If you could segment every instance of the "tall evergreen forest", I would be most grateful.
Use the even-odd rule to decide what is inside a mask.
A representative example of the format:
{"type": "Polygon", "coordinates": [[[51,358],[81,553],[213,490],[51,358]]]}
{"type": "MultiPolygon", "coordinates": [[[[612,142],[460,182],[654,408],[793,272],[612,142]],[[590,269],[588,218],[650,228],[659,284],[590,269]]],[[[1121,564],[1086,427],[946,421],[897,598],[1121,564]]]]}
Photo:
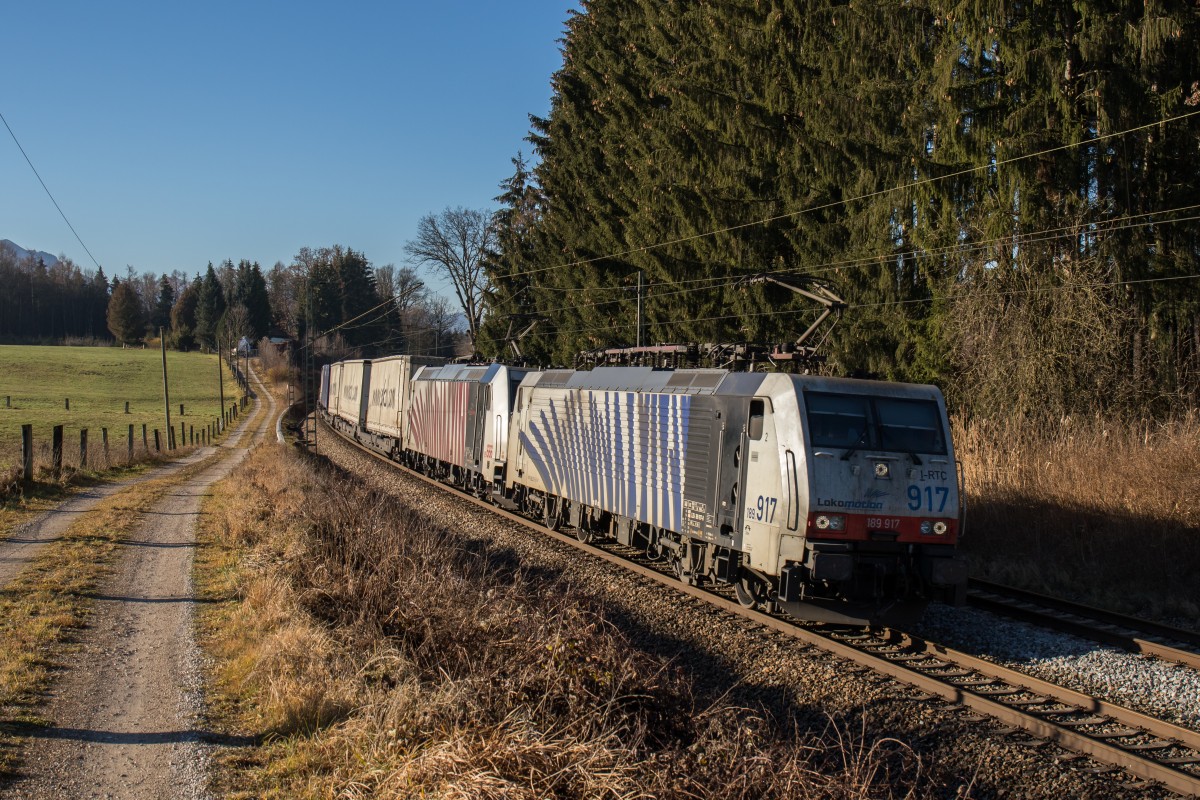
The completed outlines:
{"type": "Polygon", "coordinates": [[[500,198],[498,249],[489,262],[491,310],[478,345],[488,356],[506,353],[515,330],[537,323],[519,345],[524,355],[543,364],[572,364],[580,351],[635,344],[638,272],[643,274],[647,343],[795,341],[821,309],[786,288],[743,280],[755,274],[806,276],[827,282],[848,304],[823,344],[829,373],[938,383],[958,407],[983,413],[1166,412],[1200,401],[1200,12],[1196,3],[1116,0],[930,2],[926,0],[821,3],[802,0],[586,0],[567,21],[550,113],[532,121],[533,168],[520,159],[500,198]]]}

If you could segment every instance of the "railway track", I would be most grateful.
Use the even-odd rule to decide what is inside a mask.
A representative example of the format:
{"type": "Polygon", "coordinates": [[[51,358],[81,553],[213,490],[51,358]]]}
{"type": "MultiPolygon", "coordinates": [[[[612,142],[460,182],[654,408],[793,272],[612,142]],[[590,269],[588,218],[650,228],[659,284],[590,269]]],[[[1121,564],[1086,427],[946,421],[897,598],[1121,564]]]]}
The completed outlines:
{"type": "Polygon", "coordinates": [[[968,603],[973,606],[997,614],[1120,648],[1130,652],[1141,653],[1200,670],[1200,634],[1059,599],[973,578],[969,584],[968,603]]]}
{"type": "Polygon", "coordinates": [[[747,608],[721,593],[680,582],[672,573],[633,557],[632,550],[617,545],[585,544],[568,533],[555,531],[410,470],[325,426],[325,430],[377,460],[511,521],[776,632],[789,636],[913,687],[929,699],[938,699],[968,714],[984,715],[1003,723],[1001,734],[1029,733],[1031,746],[1051,742],[1081,758],[1089,757],[1103,766],[1096,771],[1120,769],[1138,778],[1185,796],[1200,796],[1200,733],[918,638],[904,632],[887,629],[864,630],[803,623],[764,610],[747,608]]]}

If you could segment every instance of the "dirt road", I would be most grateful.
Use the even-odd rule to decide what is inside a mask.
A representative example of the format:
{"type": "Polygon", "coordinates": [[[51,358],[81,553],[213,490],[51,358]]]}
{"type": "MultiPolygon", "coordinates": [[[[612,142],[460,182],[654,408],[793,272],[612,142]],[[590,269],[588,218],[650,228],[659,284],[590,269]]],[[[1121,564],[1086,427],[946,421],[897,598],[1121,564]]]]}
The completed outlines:
{"type": "Polygon", "coordinates": [[[51,723],[35,732],[23,755],[22,778],[7,788],[6,796],[30,798],[204,798],[208,749],[221,743],[206,734],[200,723],[201,681],[193,630],[192,558],[201,503],[212,484],[226,475],[244,456],[249,446],[268,432],[274,420],[275,400],[259,382],[258,395],[268,408],[243,422],[242,430],[220,446],[226,455],[174,487],[145,515],[135,534],[122,544],[115,574],[94,598],[93,625],[83,634],[80,648],[58,680],[43,715],[51,723]]]}

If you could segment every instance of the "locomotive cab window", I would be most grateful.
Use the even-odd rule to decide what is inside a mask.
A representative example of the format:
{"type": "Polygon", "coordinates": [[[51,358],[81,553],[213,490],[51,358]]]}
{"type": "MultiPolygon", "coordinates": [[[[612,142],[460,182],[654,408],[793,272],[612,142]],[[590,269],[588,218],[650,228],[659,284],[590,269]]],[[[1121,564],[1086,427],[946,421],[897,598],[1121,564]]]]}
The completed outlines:
{"type": "Polygon", "coordinates": [[[813,447],[847,448],[874,444],[870,440],[869,411],[868,397],[862,396],[819,393],[805,393],[810,435],[813,447]]]}
{"type": "Polygon", "coordinates": [[[881,449],[937,454],[942,455],[947,453],[939,411],[935,403],[927,401],[887,398],[874,399],[879,422],[880,445],[881,449]]]}
{"type": "Polygon", "coordinates": [[[929,400],[815,392],[804,392],[809,436],[813,446],[853,450],[865,448],[875,450],[946,455],[946,435],[941,412],[936,402],[929,400]]]}
{"type": "Polygon", "coordinates": [[[765,407],[765,401],[759,399],[751,400],[750,407],[748,430],[748,435],[751,440],[761,440],[763,436],[765,407]]]}

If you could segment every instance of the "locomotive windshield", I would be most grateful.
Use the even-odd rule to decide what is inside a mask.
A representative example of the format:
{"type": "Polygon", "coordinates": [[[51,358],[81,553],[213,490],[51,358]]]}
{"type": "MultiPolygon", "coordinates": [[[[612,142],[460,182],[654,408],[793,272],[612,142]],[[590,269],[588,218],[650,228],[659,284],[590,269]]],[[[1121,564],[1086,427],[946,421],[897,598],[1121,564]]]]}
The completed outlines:
{"type": "Polygon", "coordinates": [[[939,406],[932,400],[905,399],[875,396],[816,392],[804,392],[810,437],[813,446],[846,449],[867,449],[945,455],[946,441],[939,406]]]}

